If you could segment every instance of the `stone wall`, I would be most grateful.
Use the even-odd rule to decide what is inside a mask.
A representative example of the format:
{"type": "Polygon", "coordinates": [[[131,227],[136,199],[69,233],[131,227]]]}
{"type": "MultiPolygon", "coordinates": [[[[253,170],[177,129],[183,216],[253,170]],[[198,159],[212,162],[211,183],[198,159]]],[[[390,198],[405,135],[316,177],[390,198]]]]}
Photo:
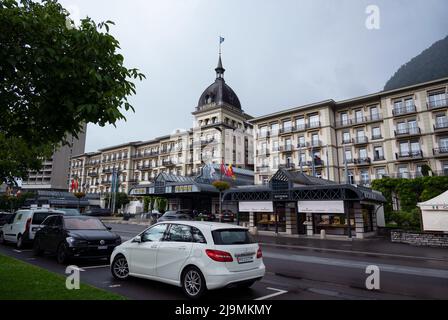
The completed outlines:
{"type": "Polygon", "coordinates": [[[393,242],[404,243],[416,246],[441,247],[448,248],[448,234],[433,233],[427,232],[417,232],[398,230],[392,230],[391,233],[391,241],[393,242]]]}

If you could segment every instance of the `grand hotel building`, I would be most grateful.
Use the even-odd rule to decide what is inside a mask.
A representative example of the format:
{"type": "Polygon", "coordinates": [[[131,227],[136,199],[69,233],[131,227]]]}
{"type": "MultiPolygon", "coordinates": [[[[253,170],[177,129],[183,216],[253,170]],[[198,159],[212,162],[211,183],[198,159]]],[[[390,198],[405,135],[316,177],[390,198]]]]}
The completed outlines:
{"type": "Polygon", "coordinates": [[[372,180],[386,176],[409,178],[420,176],[424,165],[428,165],[435,175],[448,175],[448,98],[447,94],[448,78],[438,80],[390,91],[386,91],[337,102],[329,100],[297,107],[258,117],[250,121],[254,126],[256,152],[255,159],[255,184],[265,184],[279,168],[286,168],[293,171],[300,171],[308,174],[338,182],[369,186],[372,180]]]}
{"type": "Polygon", "coordinates": [[[151,183],[157,175],[163,172],[179,176],[196,176],[205,163],[231,163],[240,168],[254,169],[255,184],[266,184],[279,169],[285,169],[331,180],[337,182],[369,186],[372,180],[386,176],[410,178],[421,175],[423,165],[428,165],[435,175],[448,175],[448,78],[438,80],[389,91],[385,91],[342,101],[329,100],[293,108],[254,118],[245,113],[236,94],[224,81],[224,68],[219,57],[215,81],[202,94],[194,113],[194,127],[186,131],[180,131],[148,141],[131,142],[72,157],[70,173],[70,179],[79,178],[81,190],[90,193],[111,192],[112,170],[119,170],[119,191],[129,192],[132,187],[151,183]]]}

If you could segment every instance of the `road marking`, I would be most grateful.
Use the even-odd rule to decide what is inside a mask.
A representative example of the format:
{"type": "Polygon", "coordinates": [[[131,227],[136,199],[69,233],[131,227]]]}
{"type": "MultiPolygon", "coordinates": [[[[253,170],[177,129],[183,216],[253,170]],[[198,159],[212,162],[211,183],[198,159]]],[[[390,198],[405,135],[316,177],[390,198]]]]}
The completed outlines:
{"type": "Polygon", "coordinates": [[[110,285],[109,288],[114,288],[121,287],[121,285],[120,284],[116,284],[114,285],[110,285]]]}
{"type": "Polygon", "coordinates": [[[83,267],[83,269],[92,269],[101,268],[110,267],[110,265],[101,265],[97,266],[91,266],[83,267]]]}
{"type": "Polygon", "coordinates": [[[269,287],[266,288],[266,289],[274,291],[276,291],[278,292],[268,295],[258,298],[254,299],[255,300],[264,300],[277,296],[287,293],[288,291],[283,290],[269,287]]]}
{"type": "Polygon", "coordinates": [[[22,251],[20,250],[14,249],[13,251],[18,253],[22,253],[22,251]]]}
{"type": "Polygon", "coordinates": [[[80,268],[76,266],[70,266],[70,269],[75,270],[77,270],[82,272],[86,271],[82,268],[80,268]]]}
{"type": "Polygon", "coordinates": [[[395,254],[391,254],[378,252],[369,252],[353,250],[349,250],[335,249],[315,247],[304,246],[288,245],[268,243],[259,242],[263,246],[284,248],[301,249],[317,251],[342,253],[357,254],[376,256],[403,258],[422,260],[430,260],[447,262],[448,260],[447,258],[437,258],[431,257],[415,256],[395,254]]]}
{"type": "Polygon", "coordinates": [[[382,272],[389,272],[393,273],[414,275],[428,277],[448,279],[448,270],[412,267],[397,265],[381,264],[363,261],[359,261],[344,259],[325,258],[314,256],[292,255],[287,255],[274,253],[264,252],[263,255],[264,258],[270,258],[297,262],[317,264],[359,269],[365,270],[368,265],[376,264],[382,272]]]}

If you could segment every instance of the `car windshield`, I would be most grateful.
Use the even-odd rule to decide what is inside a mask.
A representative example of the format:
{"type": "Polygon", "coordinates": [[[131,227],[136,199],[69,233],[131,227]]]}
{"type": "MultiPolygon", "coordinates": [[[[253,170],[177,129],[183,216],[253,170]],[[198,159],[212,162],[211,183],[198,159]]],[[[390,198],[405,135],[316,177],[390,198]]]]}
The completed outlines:
{"type": "Polygon", "coordinates": [[[35,212],[33,216],[32,223],[34,225],[40,225],[48,216],[56,214],[53,212],[35,212]]]}
{"type": "Polygon", "coordinates": [[[64,220],[66,229],[69,230],[106,230],[105,226],[100,220],[92,218],[86,219],[80,219],[70,218],[64,220]]]}
{"type": "Polygon", "coordinates": [[[80,213],[77,209],[67,208],[63,208],[61,209],[57,209],[66,213],[65,214],[65,215],[70,216],[79,216],[80,214],[80,213]]]}
{"type": "Polygon", "coordinates": [[[213,240],[216,245],[230,245],[245,244],[249,244],[254,243],[254,241],[249,233],[247,229],[223,229],[219,230],[212,231],[213,240]]]}

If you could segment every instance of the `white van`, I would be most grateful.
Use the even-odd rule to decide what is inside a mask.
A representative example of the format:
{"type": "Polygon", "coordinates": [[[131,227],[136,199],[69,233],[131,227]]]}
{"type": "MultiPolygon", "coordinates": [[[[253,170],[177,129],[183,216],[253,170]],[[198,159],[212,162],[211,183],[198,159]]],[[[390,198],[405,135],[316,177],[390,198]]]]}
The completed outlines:
{"type": "Polygon", "coordinates": [[[15,243],[18,249],[22,249],[24,245],[33,241],[35,234],[40,228],[41,223],[49,216],[58,214],[65,215],[64,211],[49,209],[26,209],[24,210],[18,210],[4,226],[0,230],[0,243],[10,242],[15,243]]]}

